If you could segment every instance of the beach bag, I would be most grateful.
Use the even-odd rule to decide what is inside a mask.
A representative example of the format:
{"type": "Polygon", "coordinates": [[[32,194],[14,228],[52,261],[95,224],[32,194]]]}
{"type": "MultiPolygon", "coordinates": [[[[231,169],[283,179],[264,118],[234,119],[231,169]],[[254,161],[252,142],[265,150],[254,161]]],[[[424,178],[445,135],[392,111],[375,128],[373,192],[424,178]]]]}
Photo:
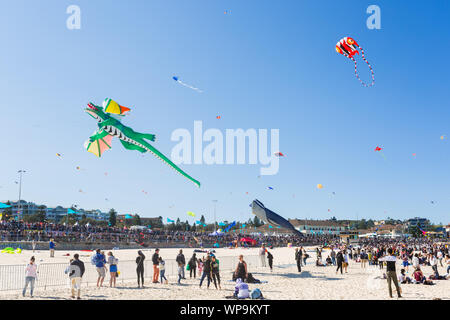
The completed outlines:
{"type": "Polygon", "coordinates": [[[251,299],[259,299],[263,298],[262,294],[260,290],[260,289],[257,288],[255,289],[251,292],[250,298],[251,296],[251,299]]]}
{"type": "Polygon", "coordinates": [[[92,265],[96,265],[97,263],[97,258],[95,253],[92,257],[91,255],[91,263],[92,265]]]}
{"type": "Polygon", "coordinates": [[[187,264],[186,269],[188,272],[190,270],[190,266],[191,265],[187,264]]]}

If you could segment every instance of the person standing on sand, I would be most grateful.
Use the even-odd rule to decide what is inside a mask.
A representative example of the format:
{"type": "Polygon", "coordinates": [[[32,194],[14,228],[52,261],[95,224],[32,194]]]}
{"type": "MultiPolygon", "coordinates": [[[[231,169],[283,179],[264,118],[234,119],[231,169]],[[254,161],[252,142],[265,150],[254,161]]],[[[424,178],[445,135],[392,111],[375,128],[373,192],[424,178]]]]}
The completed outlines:
{"type": "Polygon", "coordinates": [[[265,254],[267,250],[265,247],[265,245],[263,242],[261,249],[260,247],[259,254],[261,263],[261,267],[266,267],[265,254]]]}
{"type": "Polygon", "coordinates": [[[160,278],[161,284],[163,284],[163,279],[164,279],[166,284],[169,282],[165,276],[165,261],[161,258],[163,257],[159,257],[159,262],[160,278]]]}
{"type": "Polygon", "coordinates": [[[302,262],[302,257],[303,253],[301,248],[297,248],[296,251],[295,256],[298,272],[299,272],[303,271],[301,270],[302,262]]]}
{"type": "Polygon", "coordinates": [[[188,263],[189,267],[190,274],[190,278],[192,278],[192,274],[194,274],[194,279],[196,278],[196,274],[197,262],[196,254],[194,252],[191,258],[188,263]]]}
{"type": "Polygon", "coordinates": [[[336,266],[336,253],[334,249],[332,247],[331,250],[331,254],[330,254],[332,262],[333,265],[336,266]]]}
{"type": "Polygon", "coordinates": [[[181,268],[181,277],[182,279],[186,279],[185,276],[184,268],[185,264],[186,264],[184,255],[183,254],[183,250],[181,249],[180,248],[179,253],[176,258],[176,262],[177,262],[179,268],[181,268]]]}
{"type": "Polygon", "coordinates": [[[55,250],[56,245],[54,241],[54,239],[50,239],[49,243],[50,257],[52,257],[53,259],[55,250]]]}
{"type": "Polygon", "coordinates": [[[138,257],[136,258],[137,270],[136,268],[137,276],[138,288],[141,288],[141,284],[142,284],[142,288],[144,288],[144,265],[145,255],[143,254],[141,250],[138,251],[138,257]]]}
{"type": "Polygon", "coordinates": [[[219,260],[214,256],[212,256],[211,266],[212,268],[212,277],[214,284],[217,290],[217,283],[219,283],[218,284],[220,290],[221,290],[221,286],[219,268],[219,260]],[[216,284],[216,281],[217,279],[217,282],[216,284]]]}
{"type": "Polygon", "coordinates": [[[96,249],[96,254],[94,258],[96,269],[98,274],[97,285],[98,288],[102,287],[104,279],[106,275],[105,266],[106,262],[106,258],[105,257],[102,253],[100,249],[96,249]]]}
{"type": "Polygon", "coordinates": [[[344,256],[343,257],[342,251],[339,251],[336,256],[337,264],[336,274],[338,274],[339,269],[341,272],[341,274],[343,274],[343,270],[344,256]]]}
{"type": "Polygon", "coordinates": [[[200,280],[199,288],[201,288],[204,278],[207,277],[207,288],[209,289],[210,284],[212,279],[212,272],[211,257],[208,255],[204,263],[203,268],[203,273],[200,280]]]}
{"type": "Polygon", "coordinates": [[[401,298],[401,292],[396,272],[396,260],[397,260],[391,248],[389,248],[388,251],[388,256],[383,257],[378,260],[381,261],[386,261],[387,266],[386,270],[387,270],[386,274],[387,276],[388,286],[390,298],[392,298],[392,292],[391,281],[394,282],[396,289],[398,297],[401,298]]]}
{"type": "Polygon", "coordinates": [[[37,275],[37,266],[35,263],[35,258],[36,257],[32,256],[29,263],[26,268],[25,271],[25,285],[23,289],[22,296],[25,297],[26,290],[28,286],[29,282],[30,284],[30,294],[32,298],[33,296],[34,286],[37,275]]]}
{"type": "Polygon", "coordinates": [[[114,257],[112,252],[108,252],[108,258],[107,263],[109,264],[110,280],[110,287],[115,287],[116,285],[117,269],[118,259],[115,257],[114,257]]]}
{"type": "Polygon", "coordinates": [[[155,252],[152,257],[153,269],[154,273],[153,274],[153,283],[158,283],[158,279],[159,271],[158,267],[159,263],[159,248],[155,249],[155,252]]]}
{"type": "Polygon", "coordinates": [[[83,275],[84,275],[85,269],[84,263],[80,260],[79,261],[79,256],[78,254],[74,254],[74,258],[71,262],[69,267],[66,271],[66,273],[69,273],[69,276],[71,284],[71,294],[72,292],[71,298],[75,300],[75,293],[77,289],[77,299],[79,300],[82,298],[80,297],[81,291],[81,283],[83,275]]]}
{"type": "Polygon", "coordinates": [[[268,251],[267,250],[267,255],[269,267],[270,267],[270,271],[273,272],[273,255],[268,251]]]}

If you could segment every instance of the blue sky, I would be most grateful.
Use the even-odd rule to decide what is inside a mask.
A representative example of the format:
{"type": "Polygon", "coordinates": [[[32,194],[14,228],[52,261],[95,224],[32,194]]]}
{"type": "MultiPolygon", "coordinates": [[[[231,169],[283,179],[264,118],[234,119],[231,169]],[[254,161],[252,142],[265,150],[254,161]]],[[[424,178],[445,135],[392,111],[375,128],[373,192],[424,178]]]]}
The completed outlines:
{"type": "MultiPolygon", "coordinates": [[[[25,169],[22,194],[24,199],[51,206],[76,204],[86,209],[97,208],[150,217],[157,216],[195,220],[187,215],[187,210],[213,220],[213,199],[217,199],[217,220],[251,219],[249,204],[255,197],[273,210],[288,218],[387,218],[429,217],[434,222],[449,223],[450,193],[450,141],[448,87],[450,36],[448,1],[417,2],[389,1],[252,1],[171,0],[95,1],[78,0],[28,1],[17,0],[0,3],[0,72],[1,116],[0,199],[18,199],[17,170],[25,169]],[[170,140],[171,133],[179,127],[192,131],[194,120],[202,120],[204,128],[232,129],[251,128],[280,129],[280,149],[284,154],[278,175],[258,178],[260,165],[182,165],[183,169],[202,183],[200,190],[169,169],[152,156],[124,150],[117,140],[101,159],[83,150],[83,144],[96,128],[96,123],[83,110],[87,102],[101,103],[107,96],[132,109],[132,113],[122,121],[137,131],[156,134],[159,140],[153,145],[168,156],[176,143],[170,140]],[[334,45],[344,36],[354,37],[363,48],[375,71],[376,85],[371,88],[363,88],[354,76],[352,62],[335,52],[334,45]],[[66,8],[73,3],[81,7],[81,30],[68,30],[66,8]],[[366,9],[371,3],[381,7],[381,30],[368,30],[366,9]],[[205,92],[200,94],[177,84],[170,78],[175,75],[205,92]],[[378,145],[384,148],[385,159],[373,150],[378,145]],[[318,183],[325,185],[321,191],[315,187],[318,183]]],[[[361,78],[369,80],[369,70],[360,63],[361,78]]]]}

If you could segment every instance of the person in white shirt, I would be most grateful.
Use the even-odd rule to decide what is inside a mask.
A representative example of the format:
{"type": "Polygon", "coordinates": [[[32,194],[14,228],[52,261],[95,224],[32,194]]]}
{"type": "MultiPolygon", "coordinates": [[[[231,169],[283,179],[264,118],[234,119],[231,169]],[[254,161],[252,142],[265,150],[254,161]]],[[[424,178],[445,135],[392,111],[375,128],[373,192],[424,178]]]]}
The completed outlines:
{"type": "Polygon", "coordinates": [[[430,254],[429,259],[430,264],[435,274],[438,275],[437,265],[437,261],[436,257],[432,254],[430,254]]]}
{"type": "Polygon", "coordinates": [[[33,294],[35,281],[37,277],[37,266],[35,263],[35,258],[33,255],[30,260],[30,262],[27,266],[25,270],[25,286],[23,290],[22,295],[25,296],[26,290],[28,286],[29,283],[30,285],[30,294],[33,298],[33,294]]]}
{"type": "Polygon", "coordinates": [[[262,267],[266,267],[265,254],[267,250],[268,249],[266,249],[264,244],[262,244],[262,248],[261,246],[259,253],[261,264],[262,267]]]}
{"type": "Polygon", "coordinates": [[[439,250],[437,253],[437,256],[436,254],[438,261],[439,259],[440,265],[442,268],[443,266],[442,262],[443,256],[443,255],[442,251],[439,250]]]}
{"type": "Polygon", "coordinates": [[[415,270],[416,269],[418,268],[420,263],[419,260],[417,252],[413,257],[412,260],[412,264],[415,270]]]}

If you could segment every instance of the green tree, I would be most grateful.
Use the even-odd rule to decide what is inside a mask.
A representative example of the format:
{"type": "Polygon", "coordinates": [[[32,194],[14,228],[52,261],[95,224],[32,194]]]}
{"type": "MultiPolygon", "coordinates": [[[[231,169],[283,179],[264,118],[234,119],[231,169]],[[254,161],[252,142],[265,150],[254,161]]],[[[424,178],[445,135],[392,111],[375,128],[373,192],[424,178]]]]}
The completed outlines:
{"type": "Polygon", "coordinates": [[[116,226],[117,220],[117,212],[112,208],[109,212],[109,218],[108,223],[109,221],[109,225],[113,227],[116,226]]]}

